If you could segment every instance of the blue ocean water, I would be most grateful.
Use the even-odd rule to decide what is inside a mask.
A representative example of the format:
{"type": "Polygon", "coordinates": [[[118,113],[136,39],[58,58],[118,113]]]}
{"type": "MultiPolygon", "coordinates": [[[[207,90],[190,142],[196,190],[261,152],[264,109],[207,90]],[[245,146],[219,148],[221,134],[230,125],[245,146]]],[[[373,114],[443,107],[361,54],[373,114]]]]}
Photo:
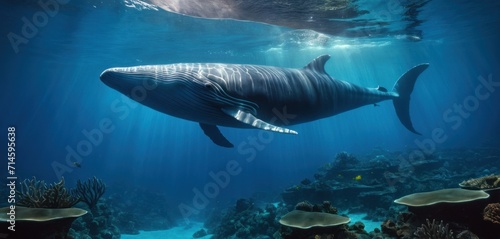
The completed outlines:
{"type": "MultiPolygon", "coordinates": [[[[376,147],[392,150],[421,147],[432,152],[433,148],[500,147],[500,116],[499,112],[500,92],[499,3],[495,1],[430,1],[418,10],[418,23],[415,27],[422,35],[389,34],[355,38],[320,34],[271,25],[245,21],[193,18],[155,9],[144,8],[134,1],[65,1],[54,15],[44,18],[36,15],[43,10],[36,1],[7,1],[0,2],[0,9],[3,20],[1,26],[1,108],[0,127],[6,136],[8,127],[16,127],[16,176],[20,178],[36,177],[50,182],[65,178],[67,185],[74,185],[77,180],[96,176],[104,180],[110,188],[122,186],[164,193],[173,209],[183,203],[191,205],[197,190],[203,191],[207,184],[217,182],[212,175],[227,170],[228,162],[236,163],[240,170],[209,199],[211,205],[221,204],[257,194],[278,195],[285,188],[313,174],[320,166],[332,161],[338,151],[362,154],[376,147]],[[214,62],[268,65],[284,67],[301,67],[322,53],[332,55],[325,69],[333,77],[367,87],[383,86],[390,89],[401,74],[419,63],[430,63],[430,67],[420,77],[411,98],[411,114],[415,128],[423,134],[418,136],[409,132],[401,125],[390,102],[382,102],[379,107],[367,106],[329,118],[291,127],[300,135],[273,134],[249,129],[221,128],[222,133],[236,145],[234,149],[217,147],[204,135],[197,123],[172,117],[135,103],[99,81],[99,74],[108,67],[189,62],[214,62]],[[25,30],[26,21],[39,21],[36,30],[25,30]],[[10,32],[25,37],[22,42],[12,43],[10,32]],[[483,82],[493,82],[492,86],[476,90],[483,82]],[[429,141],[438,133],[440,141],[429,141]],[[72,164],[80,161],[81,168],[72,164]]],[[[396,28],[405,28],[404,17],[383,16],[396,28]]],[[[6,151],[7,138],[2,136],[1,143],[6,151]]],[[[382,11],[385,6],[365,6],[382,11]]]]}

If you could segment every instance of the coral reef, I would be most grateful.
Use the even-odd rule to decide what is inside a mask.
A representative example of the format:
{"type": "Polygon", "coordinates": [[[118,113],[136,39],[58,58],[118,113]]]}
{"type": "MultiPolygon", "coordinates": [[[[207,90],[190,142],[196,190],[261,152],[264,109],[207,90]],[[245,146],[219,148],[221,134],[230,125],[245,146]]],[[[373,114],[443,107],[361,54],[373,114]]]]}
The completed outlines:
{"type": "MultiPolygon", "coordinates": [[[[498,203],[500,191],[493,189],[472,191],[463,189],[442,190],[445,188],[452,188],[465,179],[498,173],[497,163],[500,158],[500,149],[482,148],[478,149],[464,149],[436,150],[433,154],[411,155],[415,151],[394,152],[378,149],[364,156],[354,156],[345,152],[338,153],[333,162],[326,164],[314,174],[314,180],[305,179],[281,192],[283,203],[276,205],[269,204],[265,209],[258,208],[253,200],[243,199],[238,200],[227,210],[216,209],[205,223],[208,233],[214,233],[214,239],[223,238],[327,239],[331,238],[382,239],[408,239],[421,238],[446,239],[450,238],[463,239],[498,239],[499,224],[483,219],[483,215],[493,218],[498,218],[498,203]],[[383,222],[380,228],[367,233],[362,222],[355,222],[350,225],[333,225],[318,217],[326,213],[337,214],[337,207],[348,209],[348,214],[360,212],[369,214],[364,218],[383,222]],[[300,220],[307,222],[296,222],[298,215],[290,214],[295,218],[291,221],[284,216],[294,209],[305,211],[300,220]],[[406,195],[413,195],[396,201],[406,206],[394,204],[394,200],[406,195]],[[281,219],[288,221],[281,226],[276,222],[281,219]],[[310,223],[318,220],[323,221],[318,224],[310,223]]],[[[336,217],[324,217],[329,220],[336,217]]]]}
{"type": "Polygon", "coordinates": [[[337,153],[335,157],[334,166],[340,168],[346,168],[352,166],[353,166],[359,163],[359,160],[353,155],[344,151],[337,153]]]}
{"type": "MultiPolygon", "coordinates": [[[[368,214],[366,218],[384,222],[381,226],[382,230],[376,230],[369,233],[369,238],[413,238],[418,226],[426,223],[425,218],[431,218],[449,225],[449,229],[453,231],[457,238],[480,238],[497,239],[491,236],[496,234],[500,229],[493,225],[485,225],[482,213],[488,203],[497,203],[500,197],[500,190],[492,186],[497,184],[498,167],[496,162],[500,159],[500,149],[494,148],[481,148],[477,149],[457,149],[437,150],[432,154],[412,155],[413,149],[401,152],[391,152],[381,149],[376,149],[366,155],[357,155],[354,160],[352,155],[345,152],[339,153],[334,161],[325,165],[314,174],[314,181],[303,181],[286,189],[282,194],[283,201],[288,205],[295,205],[302,210],[313,211],[314,205],[308,202],[313,201],[330,200],[336,206],[342,208],[348,208],[350,212],[359,212],[368,214]],[[491,175],[479,180],[482,188],[488,188],[483,191],[462,191],[466,189],[441,190],[445,188],[455,188],[457,183],[469,178],[481,178],[482,175],[491,175]],[[408,195],[428,191],[436,193],[422,194],[422,196],[438,194],[439,197],[432,197],[430,201],[428,197],[411,197],[405,199],[409,212],[404,212],[406,207],[393,204],[394,199],[408,195]]],[[[356,233],[360,236],[359,232],[348,230],[356,233]]]]}
{"type": "Polygon", "coordinates": [[[213,239],[224,238],[273,238],[277,239],[310,238],[369,238],[369,234],[364,229],[364,225],[359,222],[349,227],[345,224],[350,221],[348,217],[337,215],[337,208],[333,207],[329,201],[324,201],[318,204],[313,204],[309,202],[301,202],[296,205],[295,210],[286,206],[282,202],[276,205],[272,204],[265,205],[265,209],[258,208],[252,199],[238,199],[235,206],[227,208],[221,217],[220,210],[214,210],[209,219],[205,221],[205,227],[208,228],[208,233],[214,234],[213,239]]]}
{"type": "Polygon", "coordinates": [[[314,209],[314,205],[307,201],[302,201],[304,202],[299,202],[295,207],[296,210],[308,211],[312,212],[314,209]]]}
{"type": "Polygon", "coordinates": [[[73,190],[69,190],[65,188],[64,177],[59,182],[48,185],[43,181],[37,180],[35,176],[31,179],[26,179],[20,183],[20,189],[17,193],[18,200],[17,204],[21,206],[36,208],[68,208],[73,206],[78,202],[80,198],[73,190]]]}
{"type": "MultiPolygon", "coordinates": [[[[500,229],[500,224],[490,223],[486,223],[491,221],[485,219],[495,215],[495,203],[489,203],[498,200],[493,198],[487,193],[481,190],[451,189],[445,189],[430,192],[414,194],[395,200],[396,203],[401,203],[408,206],[408,211],[412,212],[418,220],[425,218],[430,218],[437,219],[455,226],[462,238],[472,237],[473,233],[483,239],[487,238],[498,239],[492,235],[496,235],[500,229]],[[471,233],[462,233],[466,227],[471,233]]],[[[497,191],[489,191],[494,193],[497,191]]]]}
{"type": "Polygon", "coordinates": [[[320,239],[324,238],[391,239],[435,238],[440,239],[456,238],[461,239],[495,239],[500,228],[486,224],[483,218],[483,209],[485,213],[495,212],[492,205],[486,210],[486,204],[497,203],[500,190],[476,191],[461,189],[442,190],[445,188],[451,188],[464,179],[497,172],[496,163],[500,156],[500,149],[483,149],[473,150],[437,150],[434,154],[422,156],[416,159],[411,159],[411,150],[404,152],[389,152],[378,149],[369,155],[356,157],[344,152],[338,154],[334,162],[326,164],[314,176],[314,180],[305,179],[281,192],[283,202],[277,206],[271,205],[264,210],[257,207],[252,200],[244,199],[237,200],[236,204],[222,213],[220,209],[214,211],[213,215],[205,223],[208,233],[214,233],[214,239],[223,238],[267,238],[284,239],[293,238],[320,239]],[[383,221],[380,228],[367,233],[362,222],[356,222],[350,225],[339,225],[325,221],[339,217],[323,217],[325,213],[337,214],[337,207],[348,209],[349,213],[368,213],[367,218],[383,221]],[[413,195],[396,201],[407,206],[393,204],[395,199],[406,195],[413,195]],[[293,209],[306,212],[297,216],[293,209]],[[280,226],[276,223],[280,218],[284,225],[280,226]],[[288,218],[290,210],[292,219],[288,218]],[[310,202],[324,202],[316,204],[310,202]]]}
{"type": "Polygon", "coordinates": [[[281,217],[279,222],[283,225],[277,233],[275,233],[274,238],[290,239],[297,238],[309,238],[313,239],[324,238],[351,238],[355,239],[360,238],[369,238],[369,233],[364,230],[364,224],[360,222],[357,222],[350,226],[345,225],[350,222],[349,217],[337,215],[337,208],[332,206],[330,201],[324,201],[320,204],[313,204],[307,201],[297,203],[294,210],[281,217]]]}
{"type": "Polygon", "coordinates": [[[205,236],[208,235],[206,231],[207,230],[201,229],[197,231],[191,236],[194,238],[200,238],[205,236]]]}
{"type": "Polygon", "coordinates": [[[310,185],[311,183],[312,182],[308,179],[306,178],[302,180],[301,183],[301,184],[306,185],[310,185]]]}
{"type": "MultiPolygon", "coordinates": [[[[386,238],[420,239],[467,239],[490,238],[495,238],[493,237],[479,237],[468,229],[467,226],[451,222],[439,221],[439,224],[434,218],[431,222],[429,219],[421,220],[412,213],[410,212],[404,212],[399,214],[395,220],[386,220],[381,226],[381,232],[374,231],[369,233],[371,238],[381,238],[388,239],[386,238]]],[[[485,234],[488,235],[489,231],[485,234]]]]}
{"type": "Polygon", "coordinates": [[[490,176],[485,176],[483,177],[466,180],[460,183],[459,186],[463,188],[469,189],[480,190],[485,190],[489,189],[500,188],[500,175],[488,175],[490,176]]]}
{"type": "Polygon", "coordinates": [[[439,224],[433,219],[431,223],[429,219],[426,219],[426,224],[422,224],[422,226],[418,228],[414,234],[418,239],[425,239],[429,238],[442,239],[454,239],[453,235],[453,231],[449,229],[449,224],[444,224],[441,220],[439,224]]]}
{"type": "Polygon", "coordinates": [[[412,213],[405,212],[398,214],[395,220],[389,219],[385,220],[381,225],[381,232],[371,232],[372,238],[413,238],[413,234],[416,229],[419,222],[416,219],[412,213]]]}
{"type": "MultiPolygon", "coordinates": [[[[281,193],[284,202],[290,206],[302,201],[316,201],[329,200],[338,207],[349,208],[351,212],[359,212],[368,213],[368,218],[382,222],[388,218],[394,219],[394,212],[390,212],[394,199],[417,192],[430,191],[456,187],[457,183],[469,178],[475,178],[479,176],[495,174],[499,169],[495,163],[500,159],[500,149],[487,148],[473,149],[455,149],[437,150],[432,154],[426,154],[416,157],[412,154],[415,150],[410,149],[400,152],[392,152],[378,148],[365,155],[354,155],[344,152],[339,153],[333,161],[324,165],[314,175],[314,180],[307,180],[291,186],[281,193]]],[[[500,189],[497,196],[494,192],[488,191],[492,200],[500,199],[500,189]]]]}
{"type": "Polygon", "coordinates": [[[359,222],[355,222],[353,225],[349,226],[349,231],[355,232],[357,234],[364,235],[368,235],[368,233],[365,229],[365,225],[361,222],[357,221],[359,222]]]}
{"type": "MultiPolygon", "coordinates": [[[[130,188],[124,185],[115,185],[106,189],[106,196],[99,199],[91,212],[73,223],[72,227],[69,234],[70,238],[81,239],[119,239],[121,234],[139,234],[139,230],[163,230],[168,229],[176,225],[176,223],[170,214],[173,210],[165,203],[167,200],[163,194],[156,192],[151,192],[144,189],[134,188],[130,188]]],[[[84,207],[91,207],[86,203],[80,203],[84,207]]]]}
{"type": "Polygon", "coordinates": [[[308,201],[304,201],[296,204],[295,209],[296,210],[306,211],[311,212],[322,212],[326,213],[337,214],[338,210],[334,207],[332,206],[330,201],[325,201],[324,200],[322,204],[313,204],[308,201]]]}
{"type": "Polygon", "coordinates": [[[113,224],[116,225],[123,234],[138,234],[140,230],[163,230],[171,228],[177,224],[172,215],[173,209],[167,202],[166,195],[158,192],[153,192],[140,188],[130,188],[124,185],[115,185],[113,189],[109,189],[107,194],[111,194],[106,199],[106,203],[112,210],[113,224]]]}
{"type": "MultiPolygon", "coordinates": [[[[96,207],[97,202],[105,190],[105,186],[103,182],[95,177],[83,183],[78,179],[77,189],[66,189],[63,177],[59,182],[48,185],[43,181],[38,180],[34,176],[31,180],[27,179],[21,182],[19,191],[17,192],[18,196],[18,205],[30,207],[40,210],[44,208],[54,208],[54,210],[81,210],[74,208],[69,208],[81,201],[85,203],[93,213],[89,213],[75,221],[72,226],[73,219],[66,224],[67,226],[65,230],[54,238],[85,238],[108,239],[116,239],[120,238],[120,231],[112,223],[111,210],[106,210],[102,207],[96,207]]],[[[62,224],[59,222],[53,222],[48,226],[43,226],[50,228],[62,224]]],[[[55,212],[51,212],[51,214],[59,213],[60,211],[55,212]]]]}
{"type": "Polygon", "coordinates": [[[245,199],[241,198],[243,199],[239,199],[236,201],[236,205],[235,208],[236,212],[242,212],[251,208],[252,206],[253,208],[253,203],[252,201],[248,199],[245,199]]]}
{"type": "Polygon", "coordinates": [[[219,217],[221,211],[214,211],[213,213],[205,223],[205,227],[208,228],[208,233],[214,234],[213,239],[226,238],[272,238],[274,233],[281,227],[277,220],[281,216],[283,211],[277,208],[272,204],[267,204],[264,209],[255,206],[251,199],[239,199],[235,206],[228,208],[224,213],[222,217],[219,217]],[[245,204],[245,208],[238,205],[245,204]]]}
{"type": "Polygon", "coordinates": [[[94,175],[94,177],[82,183],[79,179],[77,182],[77,186],[76,190],[80,196],[80,200],[85,203],[87,204],[90,209],[91,210],[95,210],[95,207],[99,199],[105,192],[106,186],[102,181],[103,180],[97,179],[94,175]]]}
{"type": "MultiPolygon", "coordinates": [[[[493,238],[487,235],[494,233],[495,229],[485,224],[482,220],[482,213],[490,198],[485,198],[482,194],[488,197],[488,195],[482,191],[474,191],[462,189],[452,189],[455,190],[464,190],[474,194],[477,192],[479,197],[474,197],[467,199],[469,196],[466,197],[459,200],[452,200],[442,201],[442,194],[433,199],[437,201],[427,201],[420,203],[405,203],[408,207],[408,211],[413,213],[416,222],[427,220],[427,218],[431,218],[435,220],[439,220],[443,222],[454,226],[453,231],[460,232],[467,228],[481,237],[479,238],[493,238]]],[[[443,190],[437,190],[432,192],[443,192],[443,190]]],[[[453,196],[453,193],[447,193],[448,195],[453,196]]],[[[425,194],[430,195],[432,194],[422,193],[425,194]]]]}
{"type": "Polygon", "coordinates": [[[119,239],[121,235],[120,231],[116,225],[116,220],[113,214],[113,208],[104,200],[99,200],[103,203],[97,203],[93,211],[75,221],[69,231],[68,235],[68,239],[119,239]]]}
{"type": "Polygon", "coordinates": [[[500,203],[491,203],[486,206],[483,213],[483,219],[492,223],[500,225],[500,203]]]}

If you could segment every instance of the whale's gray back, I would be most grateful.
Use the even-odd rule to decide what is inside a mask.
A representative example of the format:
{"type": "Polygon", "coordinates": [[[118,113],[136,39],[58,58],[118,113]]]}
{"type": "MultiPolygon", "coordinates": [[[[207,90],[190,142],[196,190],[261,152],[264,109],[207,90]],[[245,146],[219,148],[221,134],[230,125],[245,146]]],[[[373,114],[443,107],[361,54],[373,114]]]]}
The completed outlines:
{"type": "Polygon", "coordinates": [[[220,86],[228,95],[255,103],[258,107],[256,116],[264,120],[269,120],[276,117],[276,110],[280,112],[285,111],[296,116],[289,124],[296,124],[330,116],[367,104],[366,102],[379,101],[381,96],[387,95],[387,93],[374,91],[343,81],[333,79],[324,71],[324,65],[328,57],[316,59],[304,68],[283,68],[270,66],[227,64],[201,64],[197,65],[199,73],[206,77],[212,82],[220,86]]]}

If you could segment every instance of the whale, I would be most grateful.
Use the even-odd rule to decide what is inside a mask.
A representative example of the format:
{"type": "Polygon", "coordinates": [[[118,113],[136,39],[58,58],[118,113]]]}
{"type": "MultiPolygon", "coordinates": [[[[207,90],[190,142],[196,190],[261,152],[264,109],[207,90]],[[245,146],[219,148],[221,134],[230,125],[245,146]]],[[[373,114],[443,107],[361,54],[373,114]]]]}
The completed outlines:
{"type": "Polygon", "coordinates": [[[235,146],[220,132],[218,126],[241,128],[253,128],[287,134],[299,134],[289,126],[326,118],[367,105],[376,105],[381,101],[392,100],[397,116],[404,127],[415,134],[421,134],[414,129],[410,114],[410,97],[418,77],[430,65],[426,63],[417,65],[405,72],[396,82],[391,91],[383,87],[366,88],[349,82],[332,78],[325,70],[325,63],[330,59],[330,55],[321,55],[302,68],[285,68],[273,66],[242,64],[208,63],[183,63],[159,65],[148,65],[108,68],[101,73],[100,78],[104,84],[146,106],[168,115],[198,123],[205,134],[217,145],[230,148],[235,146]]]}

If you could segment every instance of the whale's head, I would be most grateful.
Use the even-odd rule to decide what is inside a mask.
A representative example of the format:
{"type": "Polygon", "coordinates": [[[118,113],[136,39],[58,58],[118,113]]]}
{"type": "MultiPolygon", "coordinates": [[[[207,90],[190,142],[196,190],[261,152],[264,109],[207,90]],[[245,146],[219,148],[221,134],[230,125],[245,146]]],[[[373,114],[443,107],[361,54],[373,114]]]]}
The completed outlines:
{"type": "Polygon", "coordinates": [[[161,90],[166,91],[175,90],[178,82],[179,83],[183,80],[173,72],[169,72],[161,67],[162,66],[150,66],[117,67],[107,69],[101,73],[100,78],[103,83],[129,97],[137,101],[143,101],[147,96],[148,91],[157,90],[160,83],[162,85],[161,90]],[[142,96],[145,92],[146,96],[142,96]]]}
{"type": "Polygon", "coordinates": [[[171,65],[157,65],[126,67],[117,67],[107,69],[101,73],[100,78],[103,83],[142,104],[164,113],[177,117],[199,122],[212,123],[205,115],[213,115],[224,114],[221,110],[227,102],[221,95],[224,95],[224,90],[220,85],[209,79],[199,71],[186,65],[176,64],[171,65]]]}

